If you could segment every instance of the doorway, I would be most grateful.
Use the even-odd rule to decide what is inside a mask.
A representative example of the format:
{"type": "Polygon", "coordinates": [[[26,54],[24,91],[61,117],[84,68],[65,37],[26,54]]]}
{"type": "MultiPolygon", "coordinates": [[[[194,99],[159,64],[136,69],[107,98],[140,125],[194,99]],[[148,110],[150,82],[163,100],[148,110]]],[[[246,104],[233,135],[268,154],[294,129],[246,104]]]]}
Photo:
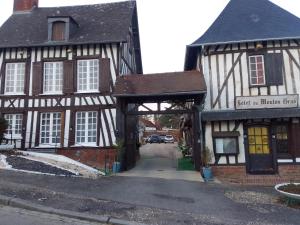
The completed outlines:
{"type": "Polygon", "coordinates": [[[253,174],[272,174],[276,172],[276,167],[274,159],[274,152],[272,146],[270,127],[266,125],[251,125],[246,128],[247,140],[247,146],[246,144],[248,158],[247,163],[247,172],[253,174]]]}

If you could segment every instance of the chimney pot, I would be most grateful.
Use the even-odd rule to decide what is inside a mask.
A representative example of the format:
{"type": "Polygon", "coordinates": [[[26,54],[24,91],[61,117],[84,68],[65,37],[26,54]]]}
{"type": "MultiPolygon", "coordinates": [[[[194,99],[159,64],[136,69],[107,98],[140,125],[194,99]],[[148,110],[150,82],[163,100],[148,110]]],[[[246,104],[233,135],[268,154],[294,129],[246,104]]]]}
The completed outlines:
{"type": "Polygon", "coordinates": [[[38,7],[39,1],[40,0],[14,0],[14,7],[13,11],[15,12],[19,12],[30,11],[35,7],[38,7]]]}

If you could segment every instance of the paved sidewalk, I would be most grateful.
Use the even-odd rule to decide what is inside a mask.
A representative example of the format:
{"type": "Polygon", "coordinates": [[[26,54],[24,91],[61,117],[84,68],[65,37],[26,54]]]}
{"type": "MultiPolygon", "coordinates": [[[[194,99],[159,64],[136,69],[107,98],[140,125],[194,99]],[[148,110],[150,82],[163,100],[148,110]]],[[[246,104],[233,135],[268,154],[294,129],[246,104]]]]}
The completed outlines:
{"type": "Polygon", "coordinates": [[[107,223],[104,223],[94,222],[75,219],[68,217],[60,216],[53,214],[44,213],[16,208],[5,206],[1,206],[0,204],[0,224],[3,225],[99,225],[103,225],[107,223]]]}
{"type": "Polygon", "coordinates": [[[128,171],[118,174],[118,176],[141,177],[160,178],[167,179],[193,181],[200,182],[204,182],[202,177],[199,172],[195,171],[177,171],[177,160],[180,156],[180,152],[178,152],[177,148],[177,144],[146,144],[140,148],[140,152],[141,158],[137,163],[136,167],[128,171]]]}

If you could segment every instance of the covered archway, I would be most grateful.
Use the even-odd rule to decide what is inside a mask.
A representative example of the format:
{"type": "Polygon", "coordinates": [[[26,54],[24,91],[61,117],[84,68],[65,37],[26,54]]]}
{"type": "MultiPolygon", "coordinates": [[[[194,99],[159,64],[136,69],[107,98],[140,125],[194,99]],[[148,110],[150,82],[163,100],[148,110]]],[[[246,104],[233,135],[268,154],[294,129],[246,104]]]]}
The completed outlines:
{"type": "Polygon", "coordinates": [[[182,114],[189,115],[192,119],[192,136],[191,141],[193,152],[193,156],[194,166],[196,170],[200,170],[201,163],[202,133],[200,118],[202,107],[206,93],[206,87],[203,75],[198,71],[190,71],[186,72],[182,72],[142,75],[128,75],[117,78],[114,94],[117,99],[117,136],[120,140],[124,140],[125,148],[122,163],[122,169],[127,170],[134,167],[138,158],[137,143],[137,116],[141,115],[158,114],[182,114]],[[147,102],[158,105],[155,110],[145,105],[147,102]],[[160,107],[162,103],[168,103],[169,106],[164,108],[160,107]],[[141,107],[147,109],[143,111],[139,110],[141,107]]]}

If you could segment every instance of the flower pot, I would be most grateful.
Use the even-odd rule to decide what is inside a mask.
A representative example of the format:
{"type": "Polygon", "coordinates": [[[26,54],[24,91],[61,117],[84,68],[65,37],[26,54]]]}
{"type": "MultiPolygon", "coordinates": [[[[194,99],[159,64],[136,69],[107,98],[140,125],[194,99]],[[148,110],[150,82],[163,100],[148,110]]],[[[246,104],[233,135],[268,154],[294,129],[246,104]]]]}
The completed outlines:
{"type": "Polygon", "coordinates": [[[113,164],[113,168],[112,169],[113,173],[117,173],[120,172],[121,168],[121,163],[119,162],[114,162],[113,164]]]}
{"type": "Polygon", "coordinates": [[[300,183],[281,183],[283,184],[279,184],[275,186],[275,190],[281,194],[282,195],[286,197],[300,201],[300,194],[297,194],[288,192],[281,190],[280,191],[280,187],[287,186],[285,185],[293,184],[298,186],[299,185],[300,187],[300,183]]]}
{"type": "Polygon", "coordinates": [[[212,168],[210,167],[204,167],[202,168],[203,176],[205,181],[209,181],[213,179],[212,168]]]}

